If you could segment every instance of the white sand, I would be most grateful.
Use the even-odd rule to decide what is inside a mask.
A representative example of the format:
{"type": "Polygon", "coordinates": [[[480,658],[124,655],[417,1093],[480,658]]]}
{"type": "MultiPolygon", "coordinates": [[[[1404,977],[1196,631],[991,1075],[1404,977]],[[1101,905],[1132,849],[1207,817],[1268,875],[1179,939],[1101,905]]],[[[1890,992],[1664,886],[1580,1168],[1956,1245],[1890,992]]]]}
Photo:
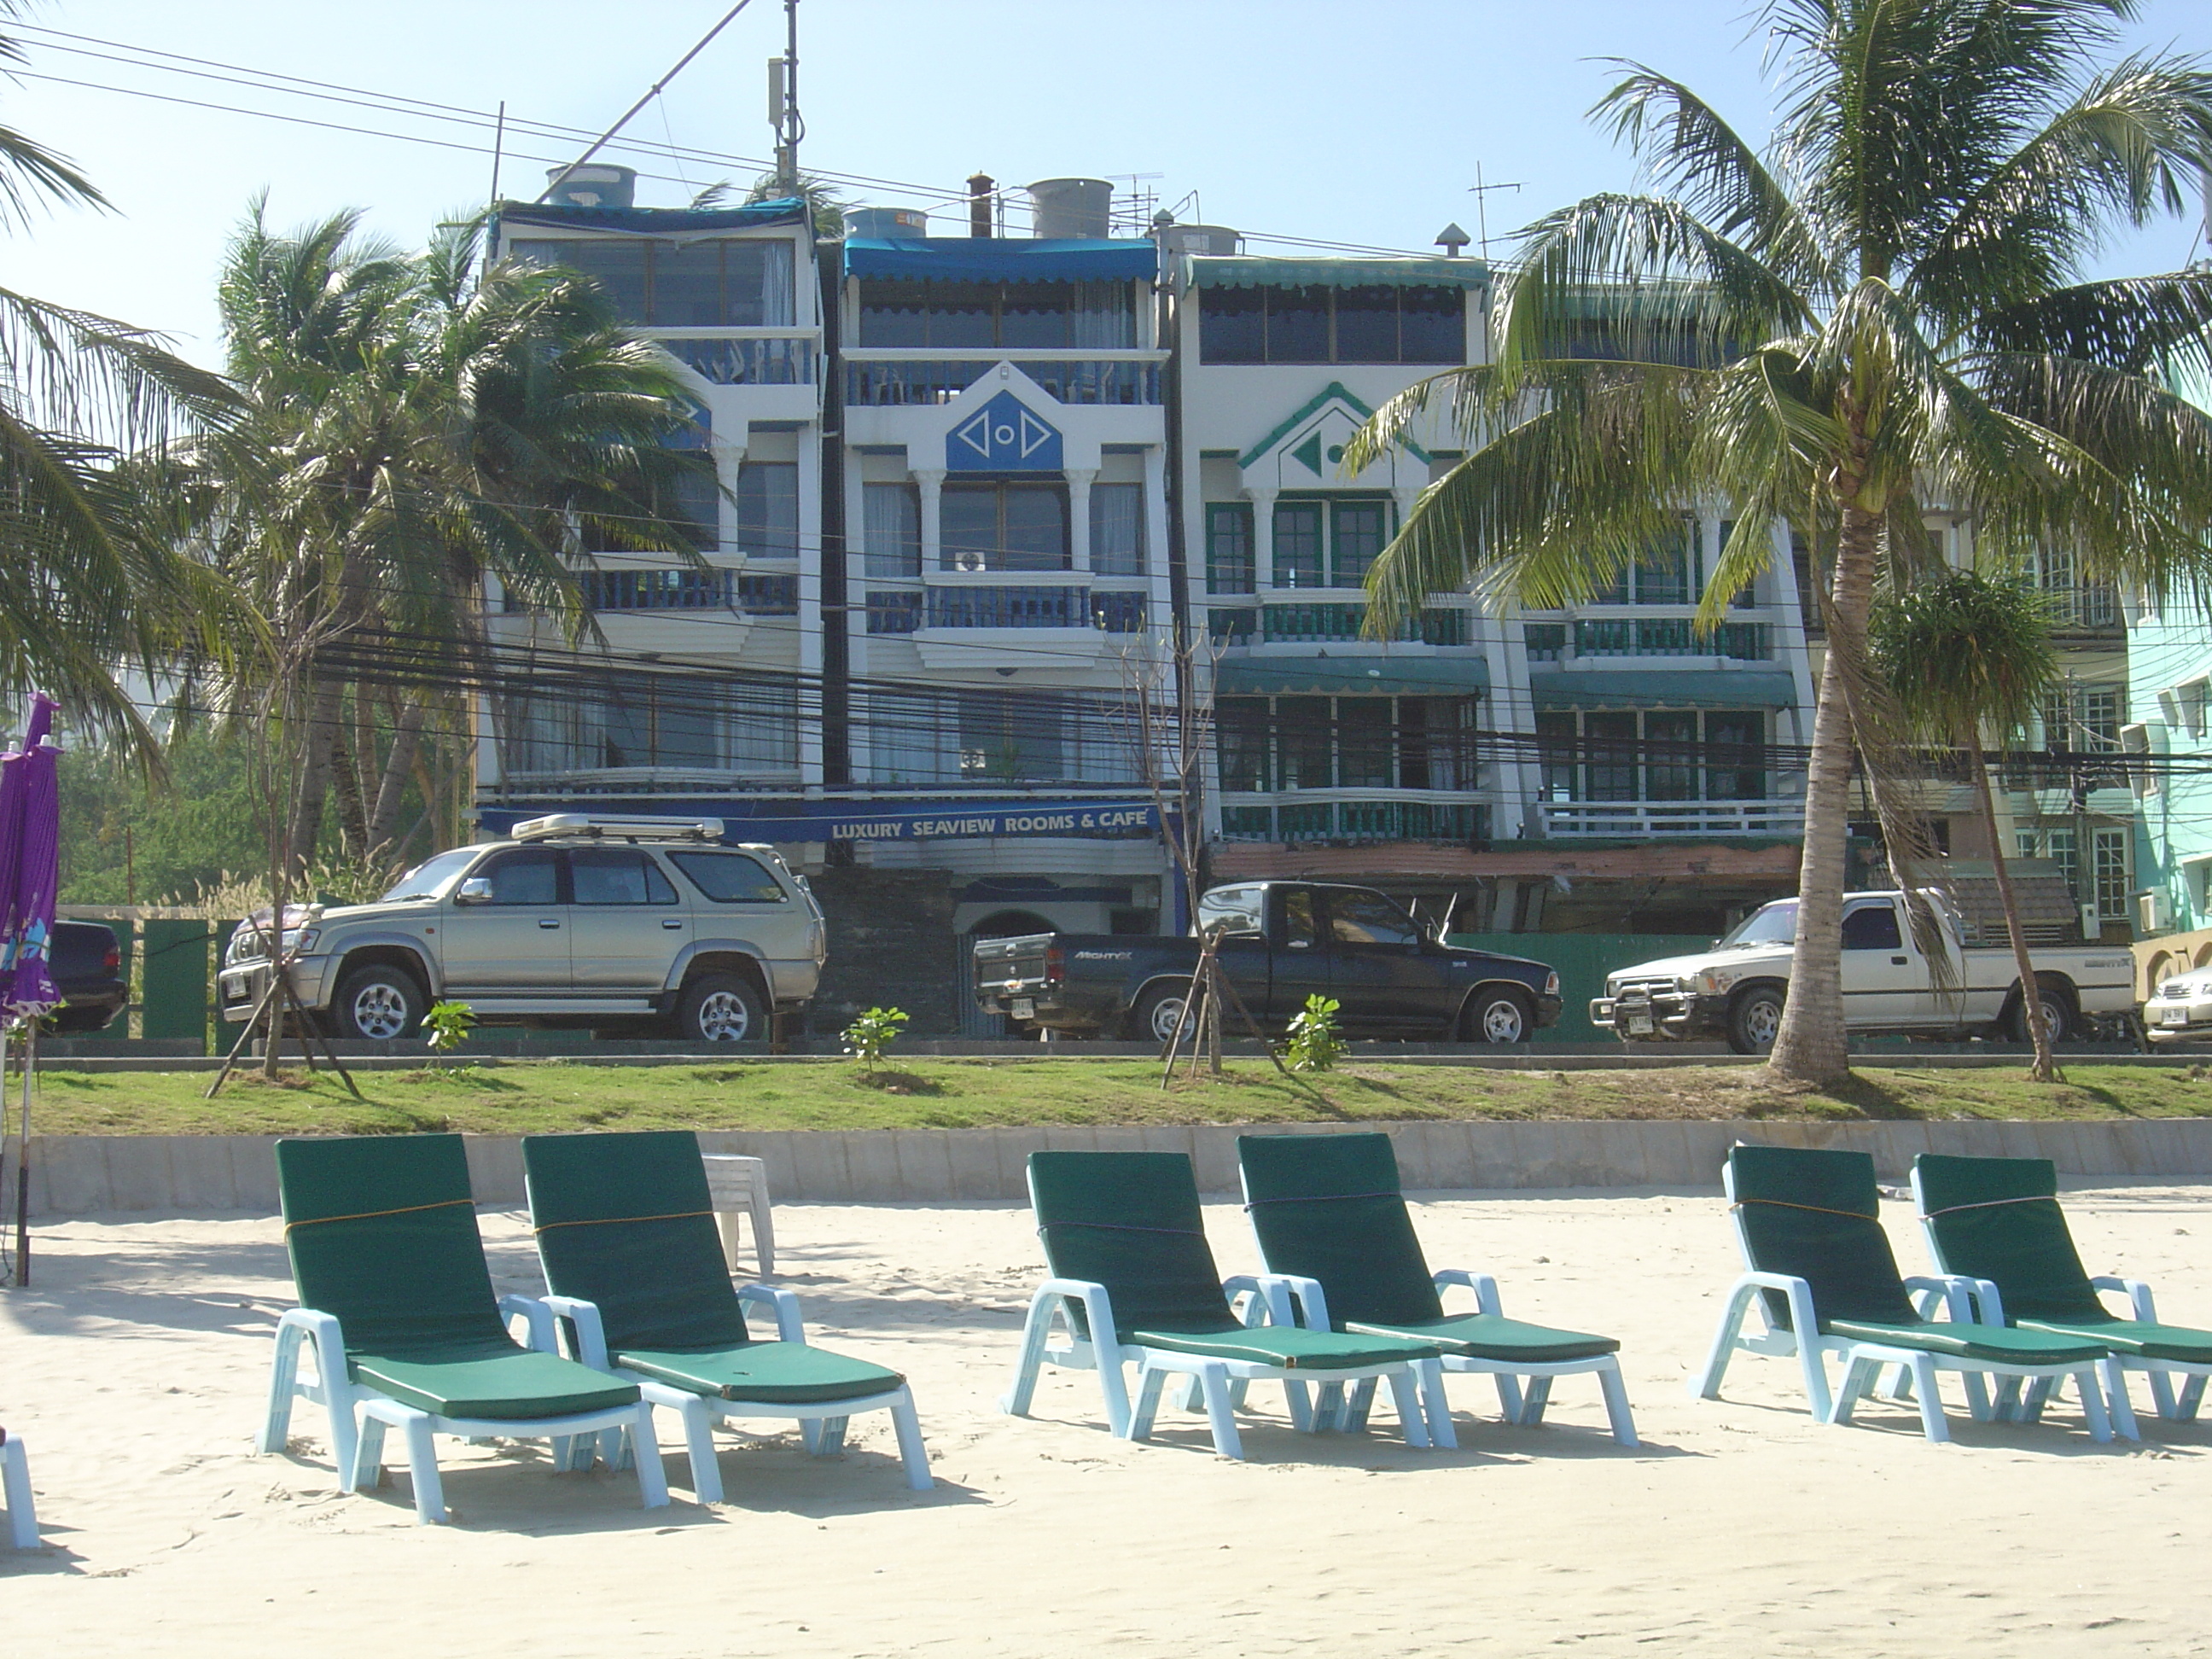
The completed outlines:
{"type": "MultiPolygon", "coordinates": [[[[47,1548],[0,1561],[0,1627],[10,1652],[77,1656],[274,1653],[969,1655],[1527,1652],[2160,1655],[2212,1651],[2204,1548],[2211,1426],[2145,1423],[2142,1445],[2093,1446],[2070,1399],[2041,1427],[1973,1425],[1954,1410],[1954,1445],[1927,1446],[1908,1412],[1878,1402],[1847,1431],[1809,1422],[1788,1362],[1739,1357],[1723,1404],[1692,1401],[1684,1389],[1735,1261],[1717,1196],[1525,1193],[1439,1197],[1418,1212],[1431,1262],[1498,1272],[1510,1314],[1617,1334],[1645,1449],[1625,1453],[1607,1439],[1594,1382],[1563,1379],[1544,1430],[1506,1428],[1480,1379],[1452,1380],[1462,1450],[1409,1452],[1382,1408],[1367,1436],[1302,1437],[1286,1427],[1279,1389],[1255,1388],[1243,1466],[1211,1456],[1200,1419],[1169,1412],[1157,1443],[1137,1448],[1103,1431],[1095,1378],[1048,1370],[1030,1421],[994,1413],[1038,1255],[1025,1211],[1012,1206],[782,1206],[777,1218],[785,1283],[804,1296],[816,1339],[903,1369],[913,1379],[940,1488],[924,1496],[902,1488],[883,1415],[857,1420],[846,1458],[810,1461],[787,1434],[724,1451],[726,1507],[693,1506],[672,1422],[665,1426],[674,1505],[643,1512],[629,1476],[549,1474],[542,1442],[480,1448],[440,1441],[457,1526],[417,1528],[401,1474],[377,1494],[337,1496],[318,1410],[301,1406],[298,1456],[252,1456],[275,1315],[291,1297],[277,1224],[269,1219],[70,1220],[39,1231],[33,1289],[0,1296],[0,1420],[29,1440],[47,1548]]],[[[2090,1268],[2151,1278],[2168,1320],[2212,1325],[2203,1189],[2138,1187],[2072,1194],[2068,1206],[2090,1268]]],[[[520,1217],[484,1218],[502,1288],[537,1288],[520,1217]]],[[[1207,1220],[1224,1273],[1255,1266],[1239,1211],[1218,1206],[1207,1220]]],[[[1887,1218],[1906,1272],[1924,1261],[1904,1205],[1887,1218]]]]}

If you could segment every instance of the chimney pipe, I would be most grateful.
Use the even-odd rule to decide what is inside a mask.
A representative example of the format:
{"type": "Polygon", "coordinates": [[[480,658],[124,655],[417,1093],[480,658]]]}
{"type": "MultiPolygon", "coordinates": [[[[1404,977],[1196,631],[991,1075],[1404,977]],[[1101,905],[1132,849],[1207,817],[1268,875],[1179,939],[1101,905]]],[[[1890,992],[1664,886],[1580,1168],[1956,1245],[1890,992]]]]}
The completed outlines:
{"type": "Polygon", "coordinates": [[[979,173],[967,179],[969,197],[970,237],[991,239],[993,234],[994,180],[989,175],[979,173]]]}

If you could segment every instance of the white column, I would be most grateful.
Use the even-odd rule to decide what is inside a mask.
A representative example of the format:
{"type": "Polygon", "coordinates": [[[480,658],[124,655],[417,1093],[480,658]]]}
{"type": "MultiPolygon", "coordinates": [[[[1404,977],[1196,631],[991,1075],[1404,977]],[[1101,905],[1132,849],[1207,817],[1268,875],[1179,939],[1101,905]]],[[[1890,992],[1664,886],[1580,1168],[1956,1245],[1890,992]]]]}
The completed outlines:
{"type": "MultiPolygon", "coordinates": [[[[868,637],[866,629],[867,552],[865,519],[865,485],[858,457],[848,453],[843,468],[845,500],[847,617],[849,662],[855,678],[867,674],[868,637]]],[[[866,776],[862,758],[857,751],[854,757],[855,776],[866,776]]]]}
{"type": "MultiPolygon", "coordinates": [[[[719,425],[710,434],[710,453],[714,459],[719,491],[717,552],[720,558],[732,568],[742,568],[745,556],[738,543],[734,502],[739,472],[748,447],[749,428],[740,423],[739,430],[747,435],[732,443],[720,438],[719,425]]],[[[807,470],[803,465],[800,469],[802,478],[807,470]]]]}
{"type": "Polygon", "coordinates": [[[1273,510],[1278,491],[1272,488],[1248,486],[1242,492],[1253,504],[1253,544],[1256,587],[1263,591],[1273,586],[1273,510]]]}
{"type": "MultiPolygon", "coordinates": [[[[823,664],[823,635],[828,622],[821,610],[820,553],[822,530],[821,508],[821,471],[817,460],[822,443],[819,428],[809,426],[798,433],[801,460],[798,467],[798,550],[799,673],[819,686],[823,664]]],[[[800,720],[799,754],[801,787],[817,793],[823,784],[823,753],[820,720],[800,720]]]]}
{"type": "Polygon", "coordinates": [[[1091,568],[1090,490],[1097,474],[1097,468],[1065,468],[1064,474],[1067,486],[1070,518],[1070,568],[1073,572],[1088,574],[1091,568]]]}
{"type": "Polygon", "coordinates": [[[910,469],[919,493],[919,526],[922,575],[926,581],[939,570],[941,563],[941,489],[946,475],[944,469],[910,469]]]}

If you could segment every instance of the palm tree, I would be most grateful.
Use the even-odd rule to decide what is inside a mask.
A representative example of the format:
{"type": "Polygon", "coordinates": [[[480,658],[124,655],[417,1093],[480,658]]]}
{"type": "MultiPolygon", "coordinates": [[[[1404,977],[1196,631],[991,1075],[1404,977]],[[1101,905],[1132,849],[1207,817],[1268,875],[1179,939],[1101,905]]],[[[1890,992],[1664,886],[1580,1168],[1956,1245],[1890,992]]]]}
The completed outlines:
{"type": "Polygon", "coordinates": [[[2034,1056],[2030,1076],[2041,1082],[2060,1081],[2051,1048],[2051,1036],[2014,893],[1995,810],[1983,741],[1985,731],[2003,743],[2027,729],[2059,674],[2048,599],[2011,570],[1990,577],[1973,571],[1954,571],[1878,599],[1871,618],[1872,666],[1891,689],[1908,732],[1931,744],[1965,749],[1991,854],[1996,881],[2014,958],[2034,1056]]]}
{"type": "Polygon", "coordinates": [[[277,711],[301,728],[283,839],[293,870],[312,861],[333,785],[349,854],[388,857],[425,732],[441,715],[451,732],[466,729],[465,685],[489,665],[479,605],[487,578],[520,606],[558,617],[572,642],[592,629],[570,555],[580,548],[653,550],[694,558],[686,532],[667,512],[680,478],[710,464],[667,444],[692,422],[684,386],[668,358],[624,330],[599,289],[569,272],[501,264],[476,278],[479,230],[453,225],[419,255],[359,235],[356,213],[339,213],[286,235],[270,230],[257,202],[230,249],[221,293],[231,366],[263,463],[207,471],[205,532],[217,563],[258,596],[277,656],[233,691],[257,709],[276,685],[277,711]]]}
{"type": "MultiPolygon", "coordinates": [[[[121,738],[149,763],[157,757],[150,728],[118,677],[124,663],[151,671],[181,638],[196,635],[211,650],[224,642],[222,589],[166,539],[132,482],[136,465],[187,434],[219,431],[234,412],[234,399],[222,380],[172,356],[155,336],[112,319],[0,289],[0,700],[20,703],[33,688],[56,692],[76,720],[121,738]]],[[[64,158],[20,131],[0,127],[0,228],[23,230],[40,204],[108,205],[99,190],[64,158]]],[[[0,33],[0,70],[25,58],[20,43],[0,33]]],[[[18,0],[0,0],[0,19],[20,15],[18,0]]]]}
{"type": "Polygon", "coordinates": [[[1846,802],[1856,738],[1870,744],[1882,696],[1866,672],[1868,611],[1877,576],[1929,560],[1923,509],[1938,506],[1972,517],[1979,545],[2002,558],[2051,542],[2074,546],[2099,576],[2157,591],[2205,569],[2212,514],[2212,420],[2168,391],[2162,374],[2206,362],[2212,272],[2083,281],[2082,267],[2107,231],[2184,209],[2212,156],[2212,75],[2196,59],[2157,53],[2108,60],[2134,0],[1769,0],[1762,9],[1784,95],[1772,143],[1763,156],[1684,84],[1635,64],[1594,112],[1638,153],[1654,193],[1591,197],[1534,223],[1494,301],[1495,361],[1428,380],[1388,403],[1347,449],[1348,469],[1369,464],[1434,404],[1468,434],[1469,455],[1426,492],[1369,575],[1370,628],[1389,630],[1433,592],[1478,579],[1539,605],[1584,600],[1676,526],[1689,502],[1718,494],[1738,514],[1702,602],[1706,627],[1771,559],[1776,520],[1804,539],[1820,581],[1827,641],[1810,748],[1793,990],[1769,1064],[1781,1078],[1821,1082],[1848,1071],[1839,983],[1846,802]]]}

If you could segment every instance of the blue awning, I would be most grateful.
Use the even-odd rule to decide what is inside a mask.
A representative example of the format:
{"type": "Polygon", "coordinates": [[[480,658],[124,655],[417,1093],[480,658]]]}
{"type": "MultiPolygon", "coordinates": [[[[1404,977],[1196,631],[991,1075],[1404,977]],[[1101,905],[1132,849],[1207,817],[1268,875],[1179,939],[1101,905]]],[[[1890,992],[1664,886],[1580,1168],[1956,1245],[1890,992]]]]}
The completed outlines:
{"type": "Polygon", "coordinates": [[[1532,697],[1537,708],[1661,708],[1675,707],[1759,708],[1794,708],[1797,699],[1793,676],[1777,671],[1704,669],[1615,671],[1534,670],[1529,676],[1532,697]]]}
{"type": "Polygon", "coordinates": [[[1466,658],[1354,658],[1243,659],[1221,661],[1215,668],[1216,692],[1221,696],[1364,694],[1381,695],[1469,695],[1485,690],[1490,683],[1486,659],[1473,655],[1466,658]]]}
{"type": "Polygon", "coordinates": [[[846,272],[855,276],[924,281],[1016,282],[1108,280],[1154,281],[1158,270],[1158,249],[1151,240],[971,238],[886,239],[850,238],[843,243],[846,272]]]}
{"type": "Polygon", "coordinates": [[[564,204],[503,202],[495,209],[495,226],[525,224],[548,228],[606,230],[651,235],[677,235],[717,230],[744,229],[805,222],[806,206],[798,198],[781,198],[746,204],[737,208],[703,210],[647,208],[588,207],[564,204]]]}

